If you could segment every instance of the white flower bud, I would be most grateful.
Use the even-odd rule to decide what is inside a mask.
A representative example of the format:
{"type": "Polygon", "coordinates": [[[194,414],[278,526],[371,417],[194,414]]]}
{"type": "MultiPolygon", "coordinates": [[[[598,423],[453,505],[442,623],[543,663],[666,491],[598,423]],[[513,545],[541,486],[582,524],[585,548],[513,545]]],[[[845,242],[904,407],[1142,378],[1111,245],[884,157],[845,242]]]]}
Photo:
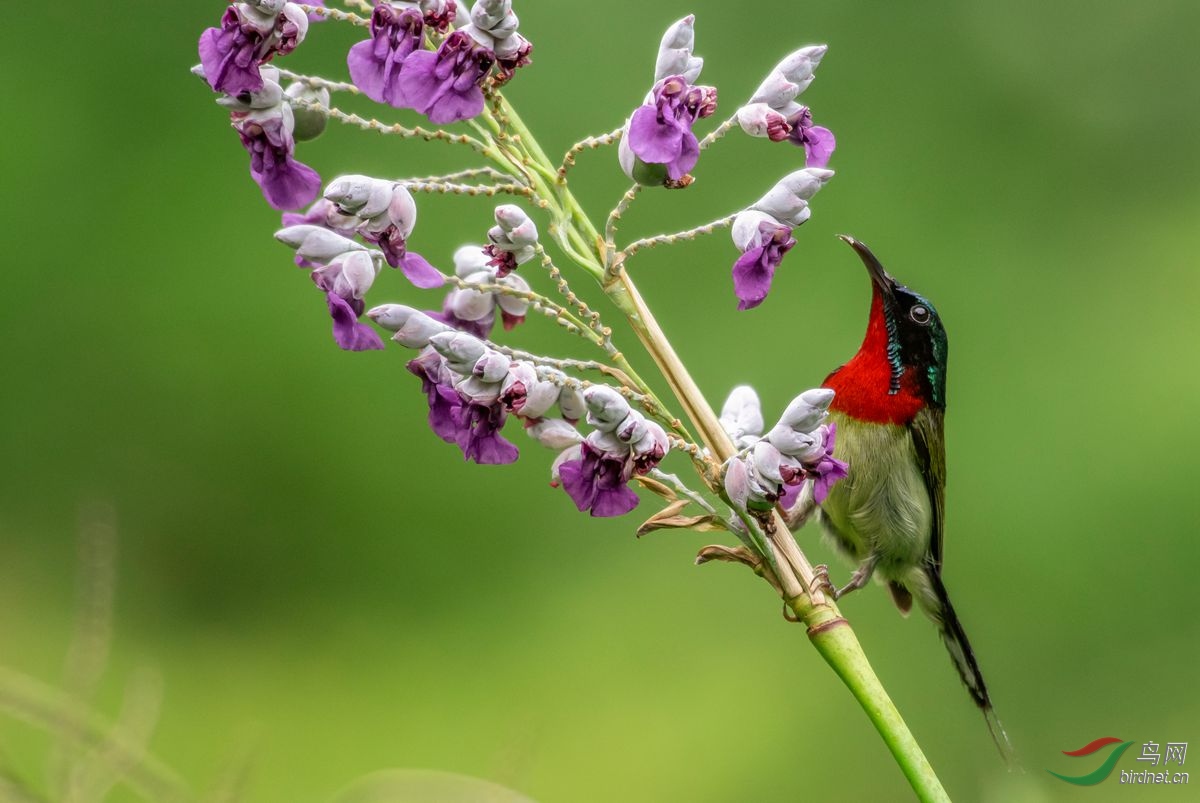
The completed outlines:
{"type": "Polygon", "coordinates": [[[265,16],[276,16],[282,12],[288,3],[284,0],[247,0],[243,3],[239,4],[240,6],[247,7],[265,16]]]}
{"type": "Polygon", "coordinates": [[[511,12],[511,0],[479,0],[471,7],[470,18],[470,23],[485,31],[489,31],[496,25],[502,21],[507,14],[511,12]]]}
{"type": "Polygon", "coordinates": [[[415,200],[409,190],[400,184],[394,184],[386,211],[386,220],[396,227],[400,236],[406,239],[413,233],[417,219],[417,206],[415,200]]]}
{"type": "Polygon", "coordinates": [[[719,419],[722,427],[740,449],[749,445],[749,441],[760,436],[763,430],[764,424],[759,397],[753,388],[745,384],[733,389],[724,404],[719,419]]]}
{"type": "Polygon", "coordinates": [[[604,385],[593,385],[585,390],[583,396],[588,411],[587,422],[600,432],[612,432],[617,426],[631,411],[628,403],[622,395],[612,388],[604,385]]]}
{"type": "Polygon", "coordinates": [[[537,243],[538,239],[538,232],[535,224],[533,220],[527,218],[524,222],[510,230],[507,234],[512,245],[519,249],[527,246],[531,246],[537,243]]]}
{"type": "Polygon", "coordinates": [[[334,293],[344,298],[352,298],[361,299],[370,288],[377,274],[377,269],[374,261],[367,251],[355,251],[340,255],[331,263],[330,267],[339,266],[340,270],[335,277],[332,288],[334,293]]]}
{"type": "Polygon", "coordinates": [[[501,383],[508,374],[512,363],[512,359],[501,353],[491,349],[486,349],[484,354],[475,364],[472,369],[472,374],[489,383],[501,383]]]}
{"type": "Polygon", "coordinates": [[[496,402],[500,394],[500,382],[490,382],[480,377],[472,375],[467,376],[456,382],[454,386],[461,396],[474,403],[484,405],[490,405],[496,402]]]}
{"type": "MultiPolygon", "coordinates": [[[[495,294],[495,301],[505,313],[518,318],[526,316],[530,303],[528,299],[520,297],[502,294],[495,294]]],[[[530,292],[531,288],[527,282],[516,273],[512,273],[507,276],[498,280],[498,284],[523,292],[530,292]]]]}
{"type": "Polygon", "coordinates": [[[483,357],[487,349],[484,343],[474,336],[463,332],[450,331],[430,336],[430,344],[447,362],[450,369],[461,375],[469,375],[477,362],[483,357]]]}
{"type": "Polygon", "coordinates": [[[389,304],[376,307],[365,314],[384,328],[394,331],[393,340],[409,348],[423,348],[429,345],[429,340],[433,335],[454,331],[452,327],[434,319],[423,312],[401,305],[389,304]]]}
{"type": "Polygon", "coordinates": [[[643,434],[631,443],[631,451],[636,456],[656,456],[660,458],[670,451],[670,441],[665,431],[658,423],[646,420],[643,434]]]}
{"type": "Polygon", "coordinates": [[[505,37],[497,40],[493,49],[498,59],[505,60],[509,60],[517,58],[523,48],[528,46],[528,41],[520,34],[515,32],[505,37]]]}
{"type": "Polygon", "coordinates": [[[477,44],[483,48],[494,51],[495,43],[495,38],[487,31],[472,24],[469,24],[459,29],[462,33],[467,35],[477,44]]]}
{"type": "Polygon", "coordinates": [[[624,443],[631,444],[645,437],[648,432],[646,419],[640,412],[631,409],[629,413],[615,428],[612,433],[624,443]]]}
{"type": "Polygon", "coordinates": [[[628,455],[630,451],[628,446],[615,437],[612,433],[597,430],[590,433],[585,439],[588,445],[597,451],[609,456],[618,457],[623,457],[628,455]]]}
{"type": "Polygon", "coordinates": [[[516,412],[519,416],[529,419],[539,419],[558,401],[559,389],[554,383],[538,380],[535,367],[531,363],[520,361],[513,363],[502,384],[502,393],[506,393],[515,385],[520,384],[524,390],[524,398],[520,407],[516,412]]]}
{"type": "Polygon", "coordinates": [[[561,389],[558,400],[559,409],[565,419],[577,421],[584,417],[587,411],[586,405],[582,395],[577,390],[565,387],[561,389]]]}
{"type": "Polygon", "coordinates": [[[786,107],[799,94],[801,87],[797,84],[790,81],[777,71],[773,71],[762,82],[751,97],[751,103],[765,103],[769,108],[779,111],[786,107]]]}
{"type": "Polygon", "coordinates": [[[488,271],[493,274],[495,269],[488,266],[489,256],[484,253],[481,246],[470,244],[459,247],[454,253],[452,258],[455,266],[455,272],[459,277],[464,278],[481,271],[488,271]]]}
{"type": "MultiPolygon", "coordinates": [[[[510,10],[496,24],[486,29],[488,33],[497,40],[497,45],[503,40],[511,38],[516,32],[519,27],[519,20],[516,14],[510,10]]],[[[492,50],[497,53],[495,45],[492,50]]]]}
{"type": "Polygon", "coordinates": [[[813,75],[823,57],[829,48],[825,45],[815,45],[802,48],[790,54],[779,63],[773,72],[779,73],[787,80],[805,87],[812,81],[813,75]]]}
{"type": "Polygon", "coordinates": [[[771,483],[782,484],[783,480],[780,467],[783,457],[780,451],[769,442],[761,439],[752,449],[750,454],[753,473],[757,475],[756,479],[760,478],[771,483]]]}
{"type": "Polygon", "coordinates": [[[782,454],[798,458],[804,454],[809,454],[817,443],[819,439],[812,434],[795,430],[782,424],[777,424],[764,438],[782,454]]]}
{"type": "Polygon", "coordinates": [[[670,75],[682,74],[687,70],[694,45],[694,15],[689,15],[669,26],[661,40],[655,66],[655,82],[670,75]]]}
{"type": "Polygon", "coordinates": [[[356,214],[368,203],[376,189],[378,180],[364,175],[351,174],[337,177],[328,184],[324,192],[324,198],[337,206],[344,214],[356,214]]]}
{"type": "Polygon", "coordinates": [[[541,445],[553,449],[565,449],[583,441],[583,437],[573,425],[562,419],[552,418],[544,418],[526,428],[526,432],[541,445]]]}
{"type": "Polygon", "coordinates": [[[295,249],[298,256],[316,263],[328,263],[335,257],[349,251],[366,251],[364,246],[341,235],[319,226],[304,224],[284,228],[278,231],[274,235],[277,240],[295,249]]]}
{"type": "MultiPolygon", "coordinates": [[[[493,312],[495,307],[495,299],[491,292],[465,288],[460,288],[451,291],[447,299],[447,303],[453,315],[464,321],[480,321],[493,312]]],[[[484,274],[484,281],[490,280],[490,275],[484,274]]],[[[473,285],[483,282],[473,281],[473,285]]]]}
{"type": "Polygon", "coordinates": [[[757,102],[742,106],[736,113],[738,123],[744,132],[751,136],[778,140],[787,137],[785,132],[781,138],[780,133],[788,131],[788,124],[785,117],[765,103],[757,102]]]}
{"type": "Polygon", "coordinates": [[[766,222],[774,226],[780,225],[778,220],[774,216],[755,209],[749,209],[737,214],[731,228],[731,237],[736,247],[743,252],[758,244],[760,224],[766,222]]]}
{"type": "Polygon", "coordinates": [[[817,388],[808,390],[796,397],[787,407],[779,420],[779,424],[801,432],[810,432],[817,428],[827,417],[827,411],[834,396],[834,391],[826,388],[817,388]]]}

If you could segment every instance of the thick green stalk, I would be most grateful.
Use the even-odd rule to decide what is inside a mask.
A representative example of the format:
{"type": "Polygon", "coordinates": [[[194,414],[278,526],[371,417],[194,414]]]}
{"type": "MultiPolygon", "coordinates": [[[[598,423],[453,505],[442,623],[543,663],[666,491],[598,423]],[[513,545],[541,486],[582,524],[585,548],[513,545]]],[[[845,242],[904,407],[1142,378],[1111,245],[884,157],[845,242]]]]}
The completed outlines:
{"type": "MultiPolygon", "coordinates": [[[[807,625],[810,640],[866,712],[921,801],[945,801],[950,800],[923,752],[870,665],[848,622],[841,616],[835,604],[816,588],[815,572],[778,513],[769,542],[782,576],[778,577],[788,606],[807,625]]],[[[524,151],[545,169],[533,172],[537,192],[548,201],[555,198],[559,222],[576,248],[596,257],[595,262],[584,267],[601,281],[604,292],[623,313],[663,375],[711,455],[720,465],[736,451],[714,412],[679,357],[622,265],[604,279],[605,241],[567,186],[560,184],[552,190],[540,173],[553,174],[555,167],[505,98],[500,107],[524,151]]]]}

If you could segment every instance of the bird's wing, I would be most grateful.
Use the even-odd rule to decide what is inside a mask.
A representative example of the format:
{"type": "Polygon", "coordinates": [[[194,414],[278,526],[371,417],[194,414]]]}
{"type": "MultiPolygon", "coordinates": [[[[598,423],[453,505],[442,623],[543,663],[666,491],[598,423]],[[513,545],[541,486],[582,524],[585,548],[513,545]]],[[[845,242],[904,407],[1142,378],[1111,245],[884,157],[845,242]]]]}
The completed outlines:
{"type": "Polygon", "coordinates": [[[933,511],[930,548],[930,556],[936,569],[940,572],[943,554],[944,498],[946,475],[944,436],[944,410],[926,405],[915,417],[909,425],[918,463],[930,497],[933,511]]]}

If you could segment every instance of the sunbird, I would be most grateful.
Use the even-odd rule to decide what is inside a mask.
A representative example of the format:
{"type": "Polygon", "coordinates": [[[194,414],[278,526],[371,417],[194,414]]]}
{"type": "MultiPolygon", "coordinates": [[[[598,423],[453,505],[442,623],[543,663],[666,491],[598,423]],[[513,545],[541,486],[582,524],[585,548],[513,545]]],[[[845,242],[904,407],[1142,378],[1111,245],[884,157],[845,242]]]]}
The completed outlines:
{"type": "MultiPolygon", "coordinates": [[[[828,376],[822,385],[834,391],[829,417],[837,425],[835,457],[850,464],[848,476],[833,486],[819,507],[818,520],[834,544],[858,565],[848,584],[834,592],[837,598],[866,585],[874,575],[883,580],[898,610],[907,616],[914,602],[934,622],[968,691],[985,716],[994,741],[1007,761],[1012,762],[1012,747],[994,711],[982,672],[942,580],[946,468],[944,427],[948,341],[946,331],[934,306],[925,298],[896,281],[862,242],[842,235],[866,266],[872,285],[872,299],[865,339],[855,356],[828,376]]],[[[812,510],[812,496],[806,493],[789,513],[790,524],[800,523],[812,510]]]]}

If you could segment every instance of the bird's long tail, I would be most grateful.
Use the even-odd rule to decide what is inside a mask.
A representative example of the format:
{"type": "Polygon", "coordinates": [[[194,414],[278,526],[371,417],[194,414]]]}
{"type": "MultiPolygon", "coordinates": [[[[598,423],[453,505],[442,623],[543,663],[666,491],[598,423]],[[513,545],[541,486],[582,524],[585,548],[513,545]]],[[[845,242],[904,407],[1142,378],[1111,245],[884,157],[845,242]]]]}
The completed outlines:
{"type": "MultiPolygon", "coordinates": [[[[936,598],[937,609],[928,611],[938,626],[940,634],[956,668],[974,701],[984,714],[993,740],[1010,768],[1017,766],[1012,745],[1002,724],[994,711],[986,685],[972,647],[952,605],[938,569],[931,569],[926,572],[932,594],[936,598]]],[[[920,598],[921,602],[932,602],[920,598]]]]}

